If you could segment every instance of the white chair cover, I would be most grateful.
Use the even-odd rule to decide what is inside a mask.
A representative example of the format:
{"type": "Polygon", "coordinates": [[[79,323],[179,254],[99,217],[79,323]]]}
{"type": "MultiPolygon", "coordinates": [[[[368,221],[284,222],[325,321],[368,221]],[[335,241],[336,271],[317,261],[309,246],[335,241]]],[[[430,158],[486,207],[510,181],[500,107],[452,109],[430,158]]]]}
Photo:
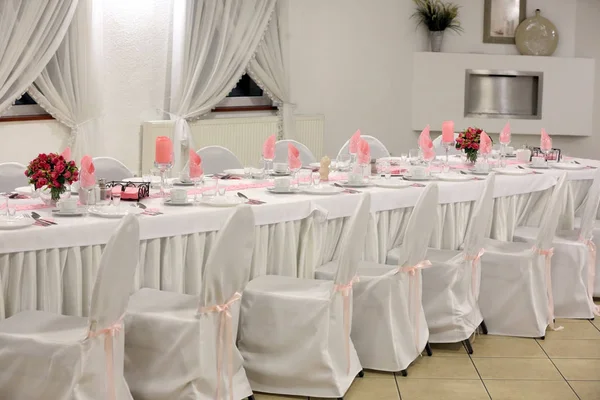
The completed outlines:
{"type": "Polygon", "coordinates": [[[286,139],[288,140],[281,140],[276,142],[275,153],[275,162],[288,162],[288,144],[292,144],[299,150],[300,158],[302,165],[307,166],[312,163],[316,163],[316,158],[308,148],[303,144],[294,140],[286,139]]]}
{"type": "MultiPolygon", "coordinates": [[[[437,156],[445,155],[446,153],[444,148],[442,145],[442,135],[440,135],[433,140],[433,145],[437,156]]],[[[451,155],[455,155],[460,154],[462,153],[453,146],[450,146],[449,149],[448,154],[451,155]]],[[[454,132],[454,140],[458,139],[459,133],[454,132]]]]}
{"type": "Polygon", "coordinates": [[[139,242],[139,225],[135,216],[126,216],[112,237],[103,252],[92,294],[89,318],[65,316],[39,311],[26,311],[0,322],[0,399],[37,399],[82,400],[96,399],[109,400],[132,400],[123,372],[124,339],[122,317],[125,310],[137,267],[139,242]]]}
{"type": "MultiPolygon", "coordinates": [[[[385,157],[390,157],[390,153],[380,140],[372,136],[366,135],[362,135],[361,138],[365,140],[369,143],[371,155],[371,159],[377,159],[385,157]]],[[[347,154],[349,150],[349,139],[342,147],[337,155],[343,154],[347,154]]]]}
{"type": "MultiPolygon", "coordinates": [[[[596,248],[592,237],[596,214],[600,200],[600,170],[598,170],[586,198],[579,229],[569,230],[559,230],[553,240],[552,245],[554,252],[552,259],[552,280],[555,316],[563,318],[592,318],[596,315],[600,315],[600,309],[594,304],[593,297],[596,273],[596,248]]],[[[539,229],[532,227],[519,227],[515,232],[514,240],[532,243],[539,234],[539,229]]]]}
{"type": "Polygon", "coordinates": [[[93,161],[95,168],[95,175],[97,179],[104,179],[109,182],[112,181],[121,181],[122,179],[132,177],[133,173],[120,161],[111,157],[94,157],[93,161]]]}
{"type": "Polygon", "coordinates": [[[554,306],[550,267],[552,241],[556,231],[564,201],[566,188],[566,174],[563,174],[556,185],[544,213],[545,217],[533,246],[529,243],[519,242],[502,242],[490,239],[485,240],[485,253],[482,258],[479,305],[489,333],[509,336],[538,337],[545,336],[546,327],[554,328],[553,318],[554,306]]]}
{"type": "Polygon", "coordinates": [[[204,174],[216,174],[221,173],[226,169],[240,169],[244,167],[235,154],[225,147],[214,145],[216,146],[206,146],[197,151],[197,154],[201,157],[204,174]]]}
{"type": "Polygon", "coordinates": [[[335,282],[276,276],[262,276],[251,281],[244,290],[240,323],[239,348],[244,358],[246,371],[253,390],[261,392],[316,397],[338,398],[343,396],[350,386],[356,375],[362,368],[350,337],[350,325],[352,318],[352,290],[359,258],[363,249],[370,208],[370,195],[366,192],[360,201],[355,213],[347,222],[348,228],[345,232],[340,244],[342,250],[335,282]]]}
{"type": "Polygon", "coordinates": [[[254,239],[254,215],[249,205],[237,208],[219,232],[205,265],[200,296],[189,295],[144,288],[134,294],[131,298],[126,318],[127,324],[125,374],[135,399],[148,400],[193,399],[205,400],[214,399],[241,399],[253,395],[243,367],[243,360],[236,346],[241,293],[249,278],[254,239]]]}
{"type": "Polygon", "coordinates": [[[29,185],[27,176],[25,176],[26,166],[22,164],[14,162],[9,162],[5,163],[0,163],[0,192],[12,192],[15,188],[29,185]]]}

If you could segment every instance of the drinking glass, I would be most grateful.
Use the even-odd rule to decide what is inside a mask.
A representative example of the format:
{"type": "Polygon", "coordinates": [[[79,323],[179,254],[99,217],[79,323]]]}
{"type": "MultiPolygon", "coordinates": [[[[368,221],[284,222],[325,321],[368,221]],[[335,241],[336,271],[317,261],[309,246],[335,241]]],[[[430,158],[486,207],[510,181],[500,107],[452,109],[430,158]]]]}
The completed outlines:
{"type": "Polygon", "coordinates": [[[385,160],[379,160],[377,166],[377,172],[379,176],[383,175],[386,179],[390,179],[391,177],[391,167],[389,162],[385,160]]]}
{"type": "Polygon", "coordinates": [[[115,192],[117,193],[112,193],[112,204],[116,207],[118,208],[120,206],[121,198],[121,193],[119,192],[115,192]]]}
{"type": "Polygon", "coordinates": [[[7,196],[6,199],[7,215],[9,219],[11,219],[15,217],[16,211],[16,205],[13,201],[12,203],[7,196]]]}
{"type": "Polygon", "coordinates": [[[418,149],[410,149],[408,154],[408,158],[409,162],[411,165],[415,165],[419,164],[420,152],[420,150],[418,149]]]}
{"type": "Polygon", "coordinates": [[[299,177],[298,170],[299,172],[301,168],[294,168],[296,169],[291,169],[292,175],[292,187],[297,189],[298,187],[299,189],[299,177]]]}
{"type": "Polygon", "coordinates": [[[299,172],[299,185],[302,186],[307,186],[311,184],[312,176],[312,172],[313,171],[304,169],[299,172]]]}
{"type": "Polygon", "coordinates": [[[202,175],[201,175],[191,178],[191,179],[194,185],[194,203],[196,203],[199,201],[198,198],[199,188],[202,183],[203,185],[204,180],[204,176],[202,175]]]}
{"type": "Polygon", "coordinates": [[[336,162],[336,169],[339,171],[348,171],[351,163],[351,155],[349,154],[343,153],[338,155],[336,162]]]}
{"type": "Polygon", "coordinates": [[[226,186],[223,184],[221,184],[219,179],[216,179],[216,191],[218,196],[225,196],[226,190],[226,186]]]}
{"type": "Polygon", "coordinates": [[[206,180],[203,181],[204,189],[202,192],[201,196],[204,197],[202,198],[207,197],[207,198],[216,196],[217,192],[217,186],[218,179],[214,178],[213,179],[208,181],[206,180]]]}
{"type": "Polygon", "coordinates": [[[313,172],[311,178],[311,182],[314,187],[319,187],[320,185],[321,177],[319,172],[313,172]]]}
{"type": "Polygon", "coordinates": [[[247,179],[252,179],[252,167],[246,166],[248,167],[244,167],[244,178],[247,179]]]}

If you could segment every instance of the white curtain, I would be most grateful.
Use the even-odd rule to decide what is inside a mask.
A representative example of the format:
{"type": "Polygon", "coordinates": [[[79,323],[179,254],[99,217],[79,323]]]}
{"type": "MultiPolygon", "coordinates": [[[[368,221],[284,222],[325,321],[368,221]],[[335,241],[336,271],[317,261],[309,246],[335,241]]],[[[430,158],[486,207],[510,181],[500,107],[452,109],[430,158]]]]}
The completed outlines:
{"type": "Polygon", "coordinates": [[[75,12],[78,0],[46,0],[42,1],[22,0],[1,0],[0,5],[0,114],[6,111],[15,100],[19,98],[39,75],[56,51],[64,37],[75,12]]]}
{"type": "Polygon", "coordinates": [[[102,12],[100,4],[97,0],[79,0],[77,10],[66,35],[56,53],[28,91],[37,102],[55,118],[72,129],[68,144],[72,149],[74,159],[78,160],[85,154],[90,154],[93,150],[97,151],[102,142],[98,137],[101,133],[100,126],[102,110],[102,100],[100,86],[102,78],[102,12]]]}
{"type": "Polygon", "coordinates": [[[263,37],[274,9],[276,0],[181,0],[174,3],[173,41],[170,114],[172,119],[176,119],[174,148],[176,168],[180,168],[186,163],[181,158],[181,147],[190,145],[189,120],[197,119],[206,114],[228,95],[240,79],[263,37]]]}
{"type": "Polygon", "coordinates": [[[250,61],[247,71],[251,78],[262,88],[278,107],[280,122],[280,139],[295,139],[294,105],[290,103],[289,67],[286,60],[287,34],[287,0],[279,0],[272,18],[265,35],[264,40],[258,48],[254,58],[250,61]]]}

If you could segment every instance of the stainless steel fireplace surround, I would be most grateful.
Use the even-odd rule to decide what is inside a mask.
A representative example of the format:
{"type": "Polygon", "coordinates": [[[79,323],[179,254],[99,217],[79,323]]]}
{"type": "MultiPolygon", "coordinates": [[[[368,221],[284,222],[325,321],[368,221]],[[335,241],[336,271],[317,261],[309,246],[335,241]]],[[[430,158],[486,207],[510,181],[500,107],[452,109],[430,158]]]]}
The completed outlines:
{"type": "Polygon", "coordinates": [[[509,119],[542,119],[543,72],[534,72],[499,70],[466,70],[464,116],[468,117],[509,119]]]}

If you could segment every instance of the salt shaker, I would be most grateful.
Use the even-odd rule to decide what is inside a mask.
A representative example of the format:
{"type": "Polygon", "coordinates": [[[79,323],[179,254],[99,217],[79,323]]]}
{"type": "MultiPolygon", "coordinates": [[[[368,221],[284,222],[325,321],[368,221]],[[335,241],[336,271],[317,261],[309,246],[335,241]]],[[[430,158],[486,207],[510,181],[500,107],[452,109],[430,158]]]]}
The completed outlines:
{"type": "Polygon", "coordinates": [[[101,201],[106,200],[109,195],[109,193],[108,189],[106,185],[106,180],[104,179],[99,179],[100,199],[101,201]]]}

